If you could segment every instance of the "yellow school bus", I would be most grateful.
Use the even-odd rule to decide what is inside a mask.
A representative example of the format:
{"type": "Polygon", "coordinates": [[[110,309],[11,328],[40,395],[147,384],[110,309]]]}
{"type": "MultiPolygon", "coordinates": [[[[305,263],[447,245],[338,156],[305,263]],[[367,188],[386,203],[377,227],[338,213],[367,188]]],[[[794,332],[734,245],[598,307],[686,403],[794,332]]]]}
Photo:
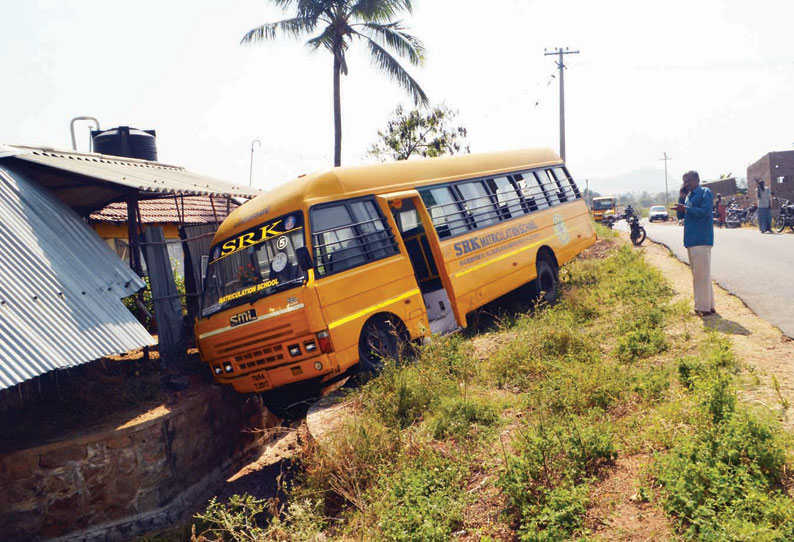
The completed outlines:
{"type": "Polygon", "coordinates": [[[528,282],[550,299],[557,296],[557,269],[595,242],[596,237],[581,193],[559,156],[549,149],[531,149],[331,169],[298,178],[256,198],[235,210],[221,225],[212,242],[205,279],[201,316],[195,321],[195,333],[203,361],[209,364],[216,380],[243,392],[263,391],[309,379],[327,380],[356,365],[368,370],[376,368],[383,354],[393,354],[399,340],[410,340],[467,326],[467,314],[528,282]]]}
{"type": "Polygon", "coordinates": [[[596,222],[601,222],[606,214],[616,214],[617,210],[616,208],[617,204],[617,197],[613,196],[603,196],[599,197],[593,197],[591,209],[593,214],[593,217],[596,222]]]}

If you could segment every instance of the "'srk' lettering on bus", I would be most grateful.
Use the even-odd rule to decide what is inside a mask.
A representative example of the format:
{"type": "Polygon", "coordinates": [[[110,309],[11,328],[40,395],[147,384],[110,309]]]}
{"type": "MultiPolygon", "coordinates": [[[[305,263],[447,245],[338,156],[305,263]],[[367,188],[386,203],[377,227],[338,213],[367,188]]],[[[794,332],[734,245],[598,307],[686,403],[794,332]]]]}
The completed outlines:
{"type": "Polygon", "coordinates": [[[226,256],[248,247],[253,246],[280,235],[287,233],[277,227],[283,222],[280,220],[272,224],[261,227],[259,230],[243,234],[222,244],[220,257],[226,256]]]}
{"type": "Polygon", "coordinates": [[[466,254],[510,239],[527,233],[537,229],[537,226],[533,220],[526,223],[513,226],[509,228],[482,236],[460,241],[454,245],[456,256],[460,257],[466,254]]]}

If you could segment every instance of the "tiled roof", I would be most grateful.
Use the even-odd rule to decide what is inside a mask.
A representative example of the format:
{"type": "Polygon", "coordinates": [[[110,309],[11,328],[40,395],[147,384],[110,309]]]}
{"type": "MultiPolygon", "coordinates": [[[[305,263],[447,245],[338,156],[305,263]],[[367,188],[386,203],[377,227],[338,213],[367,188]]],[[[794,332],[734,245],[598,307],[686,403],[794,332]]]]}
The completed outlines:
{"type": "MultiPolygon", "coordinates": [[[[142,222],[146,224],[165,223],[203,224],[221,222],[227,215],[227,205],[230,212],[239,207],[236,203],[224,197],[194,196],[176,197],[139,201],[142,222]]],[[[122,202],[109,204],[105,208],[90,214],[91,220],[99,222],[108,222],[127,223],[127,204],[122,202]]]]}

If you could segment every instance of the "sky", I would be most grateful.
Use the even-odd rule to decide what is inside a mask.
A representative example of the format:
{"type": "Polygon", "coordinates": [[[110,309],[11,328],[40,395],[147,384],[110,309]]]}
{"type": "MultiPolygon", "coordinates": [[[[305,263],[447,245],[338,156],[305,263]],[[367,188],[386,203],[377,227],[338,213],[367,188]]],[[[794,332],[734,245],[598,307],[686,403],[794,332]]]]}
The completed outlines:
{"type": "MultiPolygon", "coordinates": [[[[794,3],[788,0],[669,0],[664,2],[609,0],[414,0],[414,11],[401,19],[426,44],[427,58],[423,68],[408,67],[434,104],[443,103],[459,112],[456,122],[466,127],[472,153],[540,146],[559,148],[558,77],[554,57],[544,56],[544,50],[563,46],[581,52],[565,56],[566,161],[575,179],[599,192],[664,191],[664,152],[673,158],[668,162],[670,190],[679,185],[682,172],[695,169],[705,181],[727,173],[745,177],[747,166],[768,152],[794,149],[794,47],[791,37],[794,3]]],[[[140,0],[122,3],[103,0],[25,0],[5,5],[0,23],[0,56],[5,76],[0,87],[0,142],[71,148],[69,121],[79,115],[97,116],[103,128],[125,125],[157,131],[160,160],[228,181],[268,189],[301,175],[333,165],[332,60],[326,51],[310,52],[303,41],[286,38],[253,47],[240,46],[241,36],[254,26],[292,16],[264,0],[140,0]],[[251,153],[253,139],[262,143],[251,153]]],[[[413,106],[409,96],[370,62],[363,43],[353,43],[348,55],[349,75],[342,80],[343,166],[371,161],[366,152],[398,104],[413,106]]],[[[88,150],[88,125],[78,123],[78,149],[88,150]]]]}

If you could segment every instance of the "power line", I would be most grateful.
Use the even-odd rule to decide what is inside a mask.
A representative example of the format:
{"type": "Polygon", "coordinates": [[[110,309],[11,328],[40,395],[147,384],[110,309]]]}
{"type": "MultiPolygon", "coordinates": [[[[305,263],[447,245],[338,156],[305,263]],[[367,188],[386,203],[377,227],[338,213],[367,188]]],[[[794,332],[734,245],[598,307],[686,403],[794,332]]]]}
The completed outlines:
{"type": "Polygon", "coordinates": [[[557,55],[559,58],[556,62],[559,72],[560,106],[560,155],[563,160],[565,160],[565,127],[564,104],[564,71],[565,67],[563,55],[570,54],[579,54],[579,50],[572,51],[567,48],[563,49],[558,47],[553,51],[548,51],[544,48],[544,56],[557,55]]]}

